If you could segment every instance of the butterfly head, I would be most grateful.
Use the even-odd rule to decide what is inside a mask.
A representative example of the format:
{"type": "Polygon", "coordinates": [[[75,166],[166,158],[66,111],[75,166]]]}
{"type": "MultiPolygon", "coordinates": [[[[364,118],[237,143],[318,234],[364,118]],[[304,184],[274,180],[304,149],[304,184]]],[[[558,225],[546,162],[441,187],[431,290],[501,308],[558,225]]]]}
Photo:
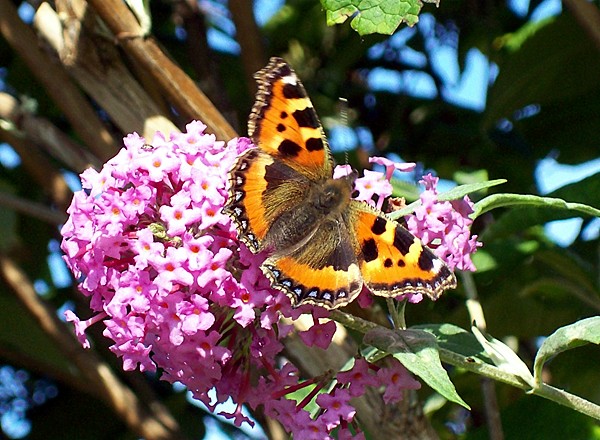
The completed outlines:
{"type": "Polygon", "coordinates": [[[353,182],[344,178],[345,179],[328,179],[322,184],[314,185],[312,192],[311,198],[315,207],[324,212],[337,213],[347,205],[352,190],[353,182]]]}

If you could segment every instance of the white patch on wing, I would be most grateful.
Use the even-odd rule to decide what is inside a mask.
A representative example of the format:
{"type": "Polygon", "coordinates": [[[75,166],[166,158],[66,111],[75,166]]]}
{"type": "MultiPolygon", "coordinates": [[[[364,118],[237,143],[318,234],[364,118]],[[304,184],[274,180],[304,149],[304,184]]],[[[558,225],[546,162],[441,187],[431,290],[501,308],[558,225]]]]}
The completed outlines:
{"type": "Polygon", "coordinates": [[[433,261],[433,272],[436,274],[438,274],[441,270],[444,264],[441,259],[437,258],[433,261]]]}
{"type": "Polygon", "coordinates": [[[282,81],[287,84],[297,85],[297,77],[294,75],[289,75],[281,78],[282,81]]]}

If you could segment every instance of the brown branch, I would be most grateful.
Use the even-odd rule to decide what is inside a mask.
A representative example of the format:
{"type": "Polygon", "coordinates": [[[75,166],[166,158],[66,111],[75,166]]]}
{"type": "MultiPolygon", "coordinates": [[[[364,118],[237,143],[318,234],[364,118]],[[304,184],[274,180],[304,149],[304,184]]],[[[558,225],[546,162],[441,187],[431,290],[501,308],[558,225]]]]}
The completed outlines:
{"type": "Polygon", "coordinates": [[[237,135],[234,130],[210,101],[196,86],[193,82],[158,46],[152,37],[143,38],[142,29],[132,13],[121,0],[89,0],[90,4],[114,34],[126,53],[130,56],[147,71],[161,88],[164,94],[173,105],[185,118],[202,120],[219,139],[227,140],[237,135]]]}
{"type": "MultiPolygon", "coordinates": [[[[504,440],[504,434],[496,392],[495,383],[490,379],[482,376],[481,381],[481,387],[484,400],[484,407],[486,419],[491,440],[504,440]]],[[[481,303],[479,302],[477,289],[471,272],[461,271],[459,274],[463,283],[467,297],[466,305],[469,315],[470,321],[476,323],[477,327],[482,330],[486,330],[486,321],[481,303]]]]}
{"type": "Polygon", "coordinates": [[[592,41],[598,50],[600,50],[600,9],[593,3],[582,0],[563,0],[563,3],[592,41]]]}
{"type": "MultiPolygon", "coordinates": [[[[187,36],[185,40],[188,62],[196,73],[198,85],[201,89],[220,110],[230,123],[237,127],[237,115],[231,104],[228,95],[222,92],[225,88],[219,64],[219,56],[211,50],[208,44],[206,20],[196,0],[179,0],[174,3],[174,20],[185,29],[187,36]]],[[[236,62],[234,59],[228,62],[236,62]]]]}
{"type": "Polygon", "coordinates": [[[100,167],[101,163],[97,158],[83,148],[48,120],[37,116],[28,111],[17,99],[5,93],[0,93],[0,118],[11,123],[16,131],[27,139],[40,146],[51,156],[64,164],[73,171],[80,172],[91,166],[100,167]]]}
{"type": "Polygon", "coordinates": [[[501,416],[497,396],[495,383],[491,378],[482,377],[480,381],[484,403],[485,416],[488,424],[489,440],[504,440],[504,435],[501,416]]]}
{"type": "Polygon", "coordinates": [[[165,411],[161,412],[159,417],[150,409],[156,405],[161,405],[157,402],[141,402],[133,392],[118,379],[107,365],[92,350],[84,350],[67,329],[66,325],[59,320],[54,309],[41,299],[34,290],[30,281],[15,263],[4,255],[0,254],[0,274],[11,288],[19,300],[44,332],[53,339],[57,347],[70,362],[77,367],[83,379],[88,381],[90,391],[94,391],[129,427],[136,434],[149,440],[157,440],[180,439],[184,438],[180,432],[176,421],[170,416],[165,424],[165,411]]]}
{"type": "Polygon", "coordinates": [[[60,368],[50,362],[46,362],[21,350],[14,349],[4,342],[0,347],[0,357],[6,362],[16,367],[24,368],[28,371],[39,375],[48,377],[68,387],[78,390],[79,392],[89,394],[90,390],[89,384],[84,378],[65,368],[60,368]]]}
{"type": "Polygon", "coordinates": [[[63,175],[49,163],[48,158],[40,152],[38,148],[31,142],[24,138],[19,136],[14,130],[6,130],[0,129],[0,139],[10,145],[19,154],[23,167],[36,183],[52,200],[57,206],[59,210],[66,210],[70,203],[73,194],[66,184],[63,175]]]}
{"type": "Polygon", "coordinates": [[[9,44],[28,66],[32,73],[44,87],[56,104],[60,108],[75,130],[91,151],[102,160],[106,160],[116,153],[116,142],[100,121],[92,107],[61,67],[57,65],[45,54],[38,47],[38,41],[33,32],[19,17],[13,2],[9,0],[0,0],[0,32],[9,44]]]}
{"type": "Polygon", "coordinates": [[[34,28],[52,45],[68,72],[107,114],[123,134],[135,131],[151,141],[156,131],[160,131],[166,135],[179,129],[169,120],[169,115],[161,111],[123,63],[121,54],[117,49],[112,40],[102,33],[97,16],[83,0],[61,0],[56,2],[57,12],[52,9],[48,3],[41,4],[34,18],[34,28]]]}
{"type": "Polygon", "coordinates": [[[237,40],[241,48],[241,58],[245,74],[246,83],[250,94],[254,95],[256,88],[256,84],[254,80],[254,73],[261,69],[266,63],[265,51],[262,43],[263,37],[254,18],[253,3],[246,0],[229,0],[229,7],[236,30],[237,40]]]}
{"type": "Polygon", "coordinates": [[[4,192],[0,192],[0,206],[9,209],[16,211],[54,226],[60,225],[66,221],[67,217],[65,213],[51,209],[44,205],[14,196],[4,192]]]}

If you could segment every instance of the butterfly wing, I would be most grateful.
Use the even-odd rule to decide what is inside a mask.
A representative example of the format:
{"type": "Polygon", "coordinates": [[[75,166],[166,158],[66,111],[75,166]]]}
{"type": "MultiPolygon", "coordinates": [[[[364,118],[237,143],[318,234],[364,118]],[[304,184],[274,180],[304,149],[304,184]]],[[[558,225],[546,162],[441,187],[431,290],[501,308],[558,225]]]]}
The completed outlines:
{"type": "Polygon", "coordinates": [[[290,297],[293,307],[306,303],[320,305],[329,309],[341,307],[353,301],[360,292],[363,284],[355,250],[345,223],[339,218],[325,220],[308,237],[306,242],[290,253],[275,254],[267,259],[263,265],[263,269],[275,288],[284,292],[290,297]]]}
{"type": "Polygon", "coordinates": [[[273,57],[267,66],[255,74],[258,84],[256,101],[249,119],[248,128],[249,135],[255,144],[263,151],[286,164],[312,180],[318,180],[332,177],[333,159],[317,114],[300,80],[288,64],[280,58],[273,57]]]}
{"type": "Polygon", "coordinates": [[[363,202],[351,201],[349,209],[349,226],[354,232],[353,237],[356,237],[355,247],[359,255],[358,259],[363,281],[372,293],[379,296],[392,297],[402,294],[411,293],[425,294],[435,301],[445,289],[456,288],[456,277],[443,261],[438,257],[417,238],[402,226],[363,202]]]}
{"type": "Polygon", "coordinates": [[[229,196],[223,212],[231,217],[237,228],[239,237],[254,254],[263,250],[268,232],[276,219],[284,212],[288,212],[303,201],[309,184],[308,180],[296,171],[269,155],[258,149],[250,149],[240,155],[229,174],[229,196]]]}
{"type": "Polygon", "coordinates": [[[282,213],[298,212],[298,207],[305,201],[310,182],[318,182],[332,176],[333,160],[319,120],[302,84],[288,64],[280,58],[272,58],[267,66],[256,74],[258,85],[256,101],[249,119],[249,134],[258,149],[248,150],[239,157],[229,174],[229,199],[223,211],[233,219],[240,238],[254,254],[268,247],[274,247],[286,241],[280,238],[287,225],[281,219],[282,213]],[[273,229],[276,219],[280,220],[273,229]]]}

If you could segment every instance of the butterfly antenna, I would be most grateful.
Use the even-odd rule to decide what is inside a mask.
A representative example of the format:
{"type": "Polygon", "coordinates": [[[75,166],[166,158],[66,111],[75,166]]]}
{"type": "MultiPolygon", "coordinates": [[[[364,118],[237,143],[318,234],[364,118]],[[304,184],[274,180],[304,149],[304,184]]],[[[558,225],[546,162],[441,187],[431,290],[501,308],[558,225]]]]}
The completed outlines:
{"type": "MultiPolygon", "coordinates": [[[[345,127],[348,127],[348,100],[345,98],[341,97],[339,98],[340,108],[339,112],[340,114],[340,124],[345,127]]],[[[349,159],[348,152],[349,151],[345,150],[344,159],[345,164],[348,165],[349,163],[349,159]]]]}
{"type": "MultiPolygon", "coordinates": [[[[348,112],[349,114],[348,99],[341,97],[339,99],[339,115],[341,125],[347,128],[348,126],[348,112]]],[[[346,175],[346,179],[347,179],[353,183],[358,176],[358,172],[354,169],[350,169],[352,170],[346,175]]],[[[345,165],[349,165],[349,157],[348,152],[346,149],[344,152],[344,161],[345,165]]]]}

